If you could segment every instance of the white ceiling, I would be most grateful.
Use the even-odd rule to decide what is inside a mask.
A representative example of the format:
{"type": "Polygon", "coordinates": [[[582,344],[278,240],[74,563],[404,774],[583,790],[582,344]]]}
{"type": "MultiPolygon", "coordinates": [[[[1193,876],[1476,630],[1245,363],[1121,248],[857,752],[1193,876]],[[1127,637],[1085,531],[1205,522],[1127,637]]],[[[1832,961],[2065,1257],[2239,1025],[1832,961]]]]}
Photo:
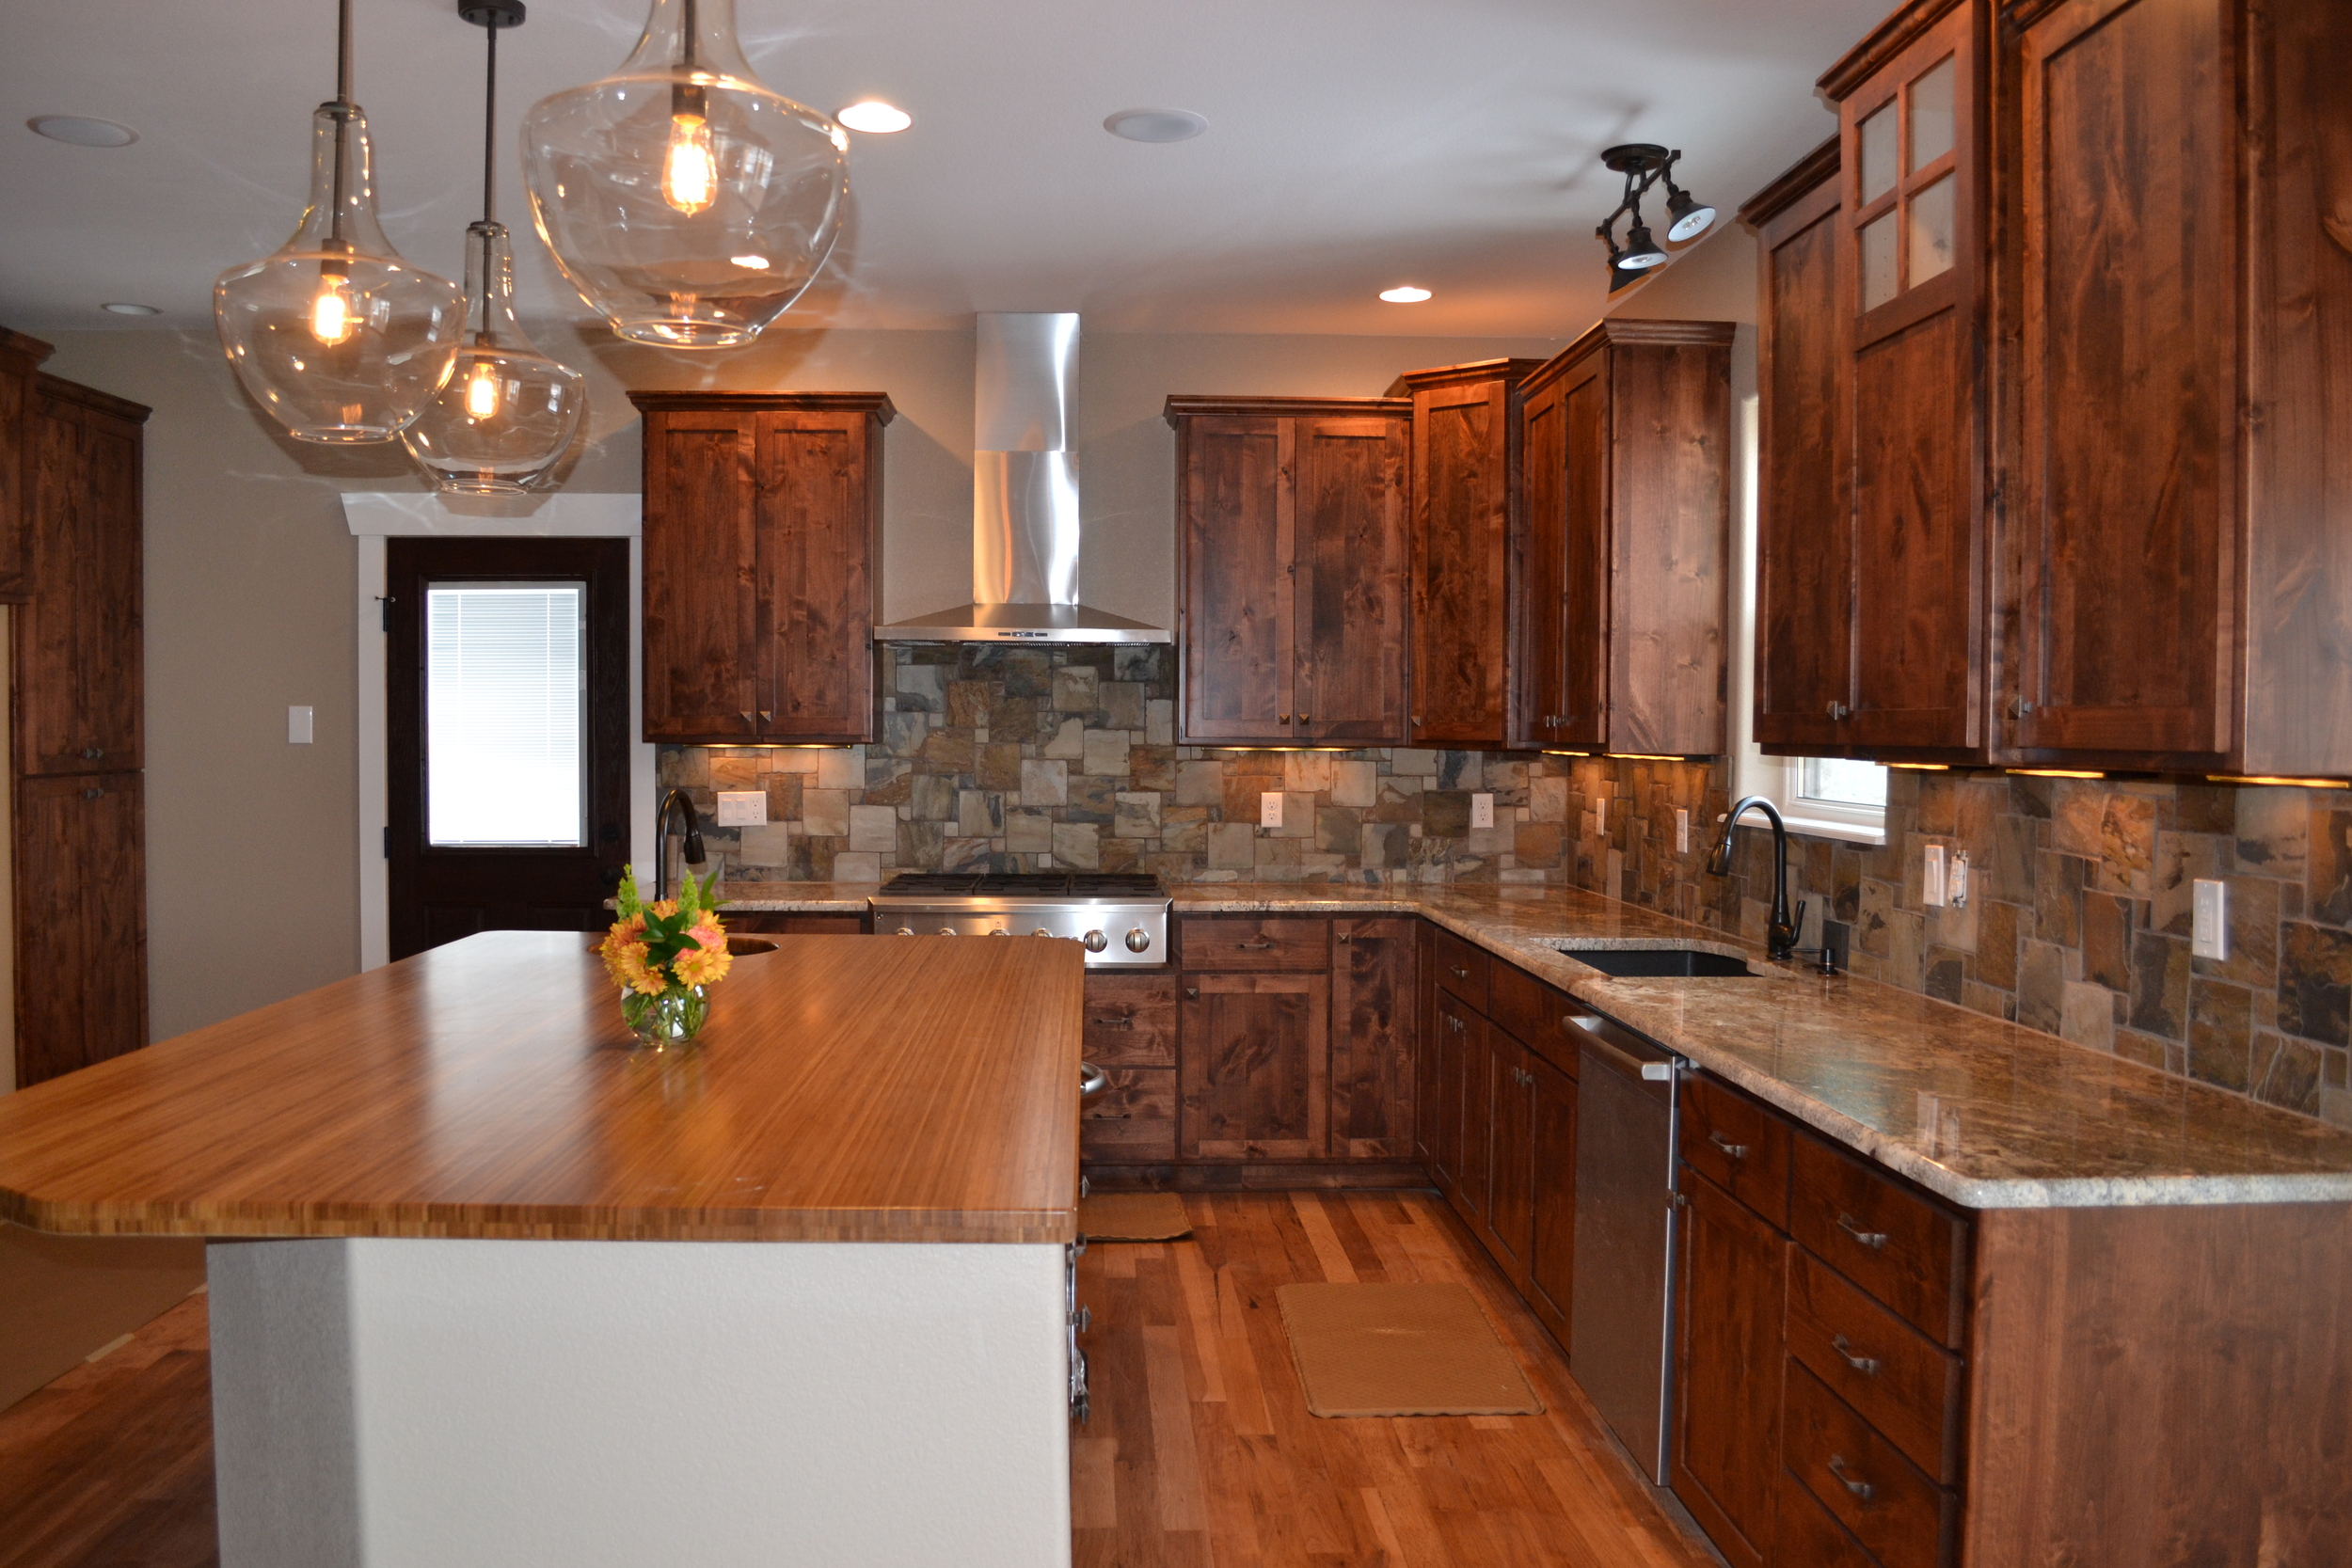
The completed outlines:
{"type": "MultiPolygon", "coordinates": [[[[1566,335],[1595,319],[1604,295],[1604,254],[1591,230],[1617,195],[1596,152],[1619,140],[1657,140],[1685,149],[1682,180],[1725,214],[1834,128],[1811,83],[1884,12],[1887,0],[739,0],[741,34],[755,70],[774,88],[829,112],[866,95],[887,98],[916,117],[909,133],[852,136],[852,216],[826,277],[794,313],[849,326],[960,326],[974,310],[1078,309],[1097,330],[1566,335]],[[1107,135],[1104,117],[1132,106],[1189,107],[1212,123],[1194,142],[1141,146],[1107,135]],[[1375,292],[1409,280],[1437,292],[1430,303],[1387,306],[1375,292]]],[[[281,244],[305,198],[310,110],[333,92],[334,0],[0,0],[0,323],[35,330],[128,325],[96,308],[108,299],[162,306],[161,325],[202,325],[214,275],[281,244]],[[24,128],[38,114],[94,115],[132,125],[142,139],[119,150],[61,146],[24,128]]],[[[482,37],[447,0],[358,0],[356,94],[373,126],[387,231],[411,261],[452,274],[479,199],[482,37]]],[[[520,234],[526,313],[585,314],[532,237],[510,138],[529,103],[617,66],[644,24],[643,0],[535,0],[528,25],[502,40],[501,214],[520,234]]]]}

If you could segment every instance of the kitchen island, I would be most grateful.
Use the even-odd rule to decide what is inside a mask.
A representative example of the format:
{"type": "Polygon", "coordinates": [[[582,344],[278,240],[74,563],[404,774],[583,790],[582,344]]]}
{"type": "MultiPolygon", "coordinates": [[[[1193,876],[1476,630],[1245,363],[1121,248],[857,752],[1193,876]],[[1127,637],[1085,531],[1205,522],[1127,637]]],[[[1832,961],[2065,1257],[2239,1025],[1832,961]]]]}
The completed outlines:
{"type": "Polygon", "coordinates": [[[735,964],[700,1042],[685,1052],[637,1052],[585,935],[506,932],[479,935],[0,1100],[0,1215],[54,1232],[210,1236],[215,1439],[225,1568],[435,1564],[1054,1563],[1069,1558],[1065,1244],[1076,1238],[1081,959],[1077,945],[789,936],[735,964]]]}

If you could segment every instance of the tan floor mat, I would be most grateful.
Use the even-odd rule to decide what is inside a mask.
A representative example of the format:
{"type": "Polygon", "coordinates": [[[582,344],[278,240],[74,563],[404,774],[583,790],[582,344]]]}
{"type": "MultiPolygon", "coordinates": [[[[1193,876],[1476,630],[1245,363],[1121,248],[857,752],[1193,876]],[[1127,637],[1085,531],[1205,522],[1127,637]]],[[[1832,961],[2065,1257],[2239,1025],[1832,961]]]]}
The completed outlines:
{"type": "Polygon", "coordinates": [[[1288,1284],[1278,1289],[1278,1302],[1311,1412],[1319,1417],[1535,1414],[1544,1408],[1470,1291],[1458,1283],[1415,1284],[1288,1284]]]}
{"type": "Polygon", "coordinates": [[[1089,1194],[1080,1198],[1078,1229],[1089,1242],[1150,1242],[1180,1239],[1189,1235],[1193,1229],[1179,1195],[1168,1193],[1120,1192],[1089,1194]]]}

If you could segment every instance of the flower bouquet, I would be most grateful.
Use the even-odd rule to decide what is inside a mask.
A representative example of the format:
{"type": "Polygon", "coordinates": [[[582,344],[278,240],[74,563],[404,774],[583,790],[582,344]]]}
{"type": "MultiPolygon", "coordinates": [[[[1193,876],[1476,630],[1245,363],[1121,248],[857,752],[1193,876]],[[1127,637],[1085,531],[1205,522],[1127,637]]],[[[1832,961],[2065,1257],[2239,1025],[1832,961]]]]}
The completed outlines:
{"type": "Polygon", "coordinates": [[[625,868],[616,899],[617,919],[598,950],[610,974],[622,989],[621,1015],[642,1043],[657,1048],[691,1041],[703,1026],[708,1010],[707,988],[724,977],[733,962],[713,894],[716,872],[704,883],[687,872],[678,897],[646,905],[642,901],[631,868],[625,868]]]}

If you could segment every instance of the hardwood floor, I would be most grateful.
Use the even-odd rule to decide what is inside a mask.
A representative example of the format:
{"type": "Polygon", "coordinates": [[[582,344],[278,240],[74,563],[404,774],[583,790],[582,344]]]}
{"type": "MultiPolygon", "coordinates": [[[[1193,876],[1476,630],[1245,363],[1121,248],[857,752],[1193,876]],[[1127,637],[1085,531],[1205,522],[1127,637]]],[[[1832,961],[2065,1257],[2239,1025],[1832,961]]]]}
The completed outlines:
{"type": "Polygon", "coordinates": [[[1565,1376],[1564,1358],[1436,1196],[1418,1193],[1303,1193],[1185,1197],[1196,1233],[1186,1243],[1094,1244],[1080,1263],[1080,1300],[1088,1306],[1092,1421],[1073,1434],[1073,1536],[1078,1568],[1445,1568],[1497,1564],[1631,1568],[1713,1564],[1719,1560],[1690,1528],[1667,1513],[1565,1376]],[[1473,1291],[1547,1403],[1542,1416],[1321,1419],[1307,1412],[1273,1293],[1284,1282],[1462,1281],[1473,1291]]]}
{"type": "Polygon", "coordinates": [[[0,1412],[0,1568],[206,1568],[216,1563],[205,1297],[198,1293],[134,1333],[127,1342],[0,1412]]]}
{"type": "MultiPolygon", "coordinates": [[[[1635,1473],[1570,1382],[1551,1342],[1435,1196],[1411,1192],[1187,1196],[1195,1238],[1175,1243],[1096,1243],[1081,1261],[1080,1298],[1090,1307],[1091,1423],[1073,1432],[1073,1544],[1078,1568],[1707,1568],[1720,1561],[1635,1473]],[[1307,1413],[1273,1296],[1283,1282],[1461,1280],[1474,1291],[1549,1407],[1532,1417],[1318,1419],[1307,1413]]],[[[216,1563],[204,1296],[196,1295],[136,1332],[127,1343],[0,1413],[0,1568],[213,1568],[216,1563]]]]}

